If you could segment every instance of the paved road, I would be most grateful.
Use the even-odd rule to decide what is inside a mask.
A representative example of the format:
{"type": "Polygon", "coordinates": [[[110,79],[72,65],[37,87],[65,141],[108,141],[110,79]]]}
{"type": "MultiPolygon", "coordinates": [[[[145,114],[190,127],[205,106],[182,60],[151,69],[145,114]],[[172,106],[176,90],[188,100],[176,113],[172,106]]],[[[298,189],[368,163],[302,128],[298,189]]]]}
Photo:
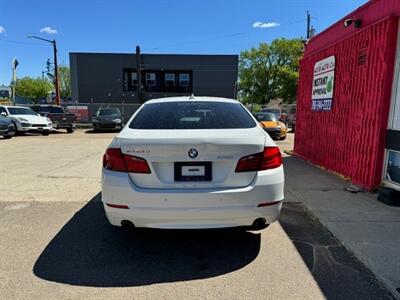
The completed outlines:
{"type": "Polygon", "coordinates": [[[232,230],[200,231],[169,231],[145,230],[131,232],[109,226],[106,221],[100,201],[100,164],[103,151],[114,134],[94,134],[77,131],[71,135],[65,134],[55,134],[48,137],[38,136],[17,137],[11,140],[0,140],[0,293],[2,299],[183,299],[287,299],[360,298],[369,299],[384,298],[391,299],[389,295],[368,270],[343,248],[339,242],[299,203],[289,203],[285,205],[281,219],[262,232],[239,232],[232,230]]]}

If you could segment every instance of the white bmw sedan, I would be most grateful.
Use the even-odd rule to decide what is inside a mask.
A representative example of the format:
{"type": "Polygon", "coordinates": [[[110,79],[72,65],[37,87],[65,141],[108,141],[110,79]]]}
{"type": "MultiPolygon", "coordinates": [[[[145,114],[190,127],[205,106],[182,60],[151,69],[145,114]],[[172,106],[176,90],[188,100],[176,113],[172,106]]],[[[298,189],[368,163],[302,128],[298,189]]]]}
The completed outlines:
{"type": "Polygon", "coordinates": [[[117,226],[140,227],[172,229],[191,229],[241,227],[248,229],[262,229],[278,219],[284,197],[284,174],[280,150],[247,109],[235,100],[211,97],[192,97],[159,98],[146,102],[131,118],[125,127],[113,140],[103,157],[102,183],[102,200],[107,217],[111,224],[117,226]]]}

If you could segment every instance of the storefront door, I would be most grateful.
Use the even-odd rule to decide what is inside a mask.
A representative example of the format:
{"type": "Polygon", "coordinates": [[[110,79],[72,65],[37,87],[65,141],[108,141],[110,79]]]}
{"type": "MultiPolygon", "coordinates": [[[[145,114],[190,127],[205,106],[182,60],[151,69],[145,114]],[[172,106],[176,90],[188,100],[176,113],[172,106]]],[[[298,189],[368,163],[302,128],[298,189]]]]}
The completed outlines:
{"type": "Polygon", "coordinates": [[[397,47],[396,64],[391,103],[391,110],[389,119],[386,143],[385,147],[386,149],[385,161],[384,170],[384,182],[388,185],[395,188],[400,190],[400,39],[399,39],[397,47]]]}

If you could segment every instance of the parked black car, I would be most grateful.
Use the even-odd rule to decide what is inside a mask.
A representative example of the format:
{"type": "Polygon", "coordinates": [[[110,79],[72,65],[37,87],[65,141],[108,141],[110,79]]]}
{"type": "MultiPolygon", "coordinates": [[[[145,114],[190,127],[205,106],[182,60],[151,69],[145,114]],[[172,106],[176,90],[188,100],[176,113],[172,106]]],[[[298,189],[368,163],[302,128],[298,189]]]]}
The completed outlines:
{"type": "Polygon", "coordinates": [[[67,133],[71,133],[74,131],[76,124],[76,118],[75,114],[66,112],[64,111],[63,107],[55,105],[36,105],[31,108],[41,115],[49,118],[52,122],[53,128],[58,129],[66,129],[67,133]]]}
{"type": "Polygon", "coordinates": [[[6,116],[2,113],[1,115],[0,113],[0,136],[2,136],[5,138],[10,138],[15,135],[15,127],[13,123],[12,122],[11,118],[10,118],[6,116]]]}
{"type": "Polygon", "coordinates": [[[100,108],[93,117],[92,122],[93,120],[93,127],[94,131],[107,130],[121,130],[124,126],[123,121],[123,117],[119,109],[117,108],[100,108]]]}

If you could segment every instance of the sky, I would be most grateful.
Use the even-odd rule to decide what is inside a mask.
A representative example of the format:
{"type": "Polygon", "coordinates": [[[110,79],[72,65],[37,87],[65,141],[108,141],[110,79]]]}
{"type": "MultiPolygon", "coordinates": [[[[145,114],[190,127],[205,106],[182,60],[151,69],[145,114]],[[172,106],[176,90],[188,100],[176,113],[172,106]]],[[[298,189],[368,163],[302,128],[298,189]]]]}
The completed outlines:
{"type": "Polygon", "coordinates": [[[304,37],[306,32],[306,11],[309,10],[312,16],[312,24],[319,33],[368,0],[182,0],[51,0],[0,0],[0,84],[9,85],[11,78],[11,63],[13,58],[17,57],[19,64],[16,75],[20,78],[26,76],[37,77],[41,76],[48,58],[54,59],[51,44],[37,40],[27,38],[30,34],[57,41],[59,63],[69,66],[69,52],[95,52],[134,53],[136,45],[140,45],[142,53],[213,54],[237,54],[262,42],[270,42],[274,39],[282,37],[289,38],[304,37]]]}

